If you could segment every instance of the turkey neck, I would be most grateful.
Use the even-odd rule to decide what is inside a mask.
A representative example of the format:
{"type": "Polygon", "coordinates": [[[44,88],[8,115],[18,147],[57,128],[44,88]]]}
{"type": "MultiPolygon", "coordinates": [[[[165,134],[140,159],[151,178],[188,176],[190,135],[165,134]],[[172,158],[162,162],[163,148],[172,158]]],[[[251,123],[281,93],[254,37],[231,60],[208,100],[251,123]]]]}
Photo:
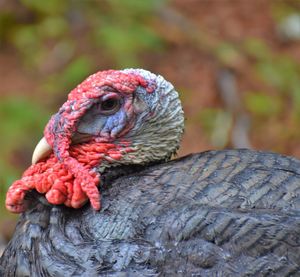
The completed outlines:
{"type": "Polygon", "coordinates": [[[138,164],[124,165],[119,165],[113,168],[108,168],[102,173],[100,178],[101,182],[101,186],[97,188],[101,191],[107,190],[114,181],[121,177],[130,175],[134,174],[138,174],[145,169],[156,165],[162,164],[166,161],[164,160],[159,160],[161,161],[150,162],[146,164],[142,165],[138,164]]]}

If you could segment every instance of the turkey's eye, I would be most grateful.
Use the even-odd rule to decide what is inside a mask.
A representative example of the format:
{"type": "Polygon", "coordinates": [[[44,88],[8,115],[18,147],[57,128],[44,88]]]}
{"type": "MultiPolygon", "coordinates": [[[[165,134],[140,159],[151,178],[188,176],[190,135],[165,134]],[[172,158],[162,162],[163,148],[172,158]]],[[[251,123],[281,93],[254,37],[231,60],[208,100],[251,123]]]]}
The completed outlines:
{"type": "Polygon", "coordinates": [[[120,100],[121,99],[115,98],[110,98],[106,100],[105,100],[100,103],[100,109],[102,114],[109,115],[115,113],[119,110],[121,105],[120,100]]]}

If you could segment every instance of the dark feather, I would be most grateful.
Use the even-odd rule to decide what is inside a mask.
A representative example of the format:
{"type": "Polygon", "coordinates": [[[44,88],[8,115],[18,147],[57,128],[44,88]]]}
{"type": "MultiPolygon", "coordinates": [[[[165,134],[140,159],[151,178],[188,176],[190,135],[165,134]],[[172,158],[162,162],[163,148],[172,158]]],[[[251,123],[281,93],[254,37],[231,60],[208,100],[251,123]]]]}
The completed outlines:
{"type": "Polygon", "coordinates": [[[45,205],[36,194],[32,198],[32,207],[20,217],[14,236],[0,260],[2,276],[205,276],[300,276],[300,160],[276,154],[243,150],[227,150],[206,152],[192,155],[166,163],[152,166],[129,175],[113,179],[102,191],[102,208],[100,212],[96,212],[87,205],[79,210],[45,205]]]}

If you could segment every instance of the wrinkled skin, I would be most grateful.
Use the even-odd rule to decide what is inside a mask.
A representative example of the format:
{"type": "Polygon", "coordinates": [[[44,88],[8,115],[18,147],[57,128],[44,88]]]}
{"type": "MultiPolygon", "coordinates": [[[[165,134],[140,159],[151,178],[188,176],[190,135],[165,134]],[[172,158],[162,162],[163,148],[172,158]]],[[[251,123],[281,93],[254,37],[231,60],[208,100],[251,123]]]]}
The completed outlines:
{"type": "Polygon", "coordinates": [[[7,196],[6,205],[10,211],[17,213],[25,211],[28,203],[24,199],[27,192],[34,189],[39,193],[44,194],[49,203],[56,205],[63,204],[69,207],[76,208],[80,208],[90,199],[92,207],[96,210],[100,210],[100,195],[97,187],[99,183],[100,175],[92,169],[104,159],[118,159],[122,157],[117,156],[121,148],[123,153],[127,153],[131,152],[131,147],[121,147],[117,145],[109,143],[101,143],[92,142],[73,146],[70,150],[71,156],[76,158],[83,168],[87,169],[89,176],[88,183],[84,183],[80,184],[80,178],[76,178],[72,172],[52,154],[45,160],[33,165],[24,172],[22,179],[15,182],[10,188],[7,196]]]}
{"type": "Polygon", "coordinates": [[[24,200],[26,193],[31,190],[35,190],[45,195],[49,203],[56,205],[62,204],[74,208],[80,208],[89,200],[94,210],[100,210],[100,195],[97,187],[100,183],[101,173],[107,168],[121,164],[144,164],[154,161],[169,159],[178,147],[183,129],[183,114],[178,95],[172,85],[159,76],[144,70],[136,69],[130,69],[121,71],[113,70],[99,72],[89,77],[68,94],[68,99],[50,120],[45,129],[44,134],[46,141],[53,153],[47,156],[41,153],[41,159],[26,170],[21,179],[13,183],[7,192],[6,203],[7,209],[16,213],[20,213],[26,210],[28,204],[24,200]],[[149,137],[143,138],[143,130],[149,137]],[[164,128],[158,126],[163,122],[164,128]]]}
{"type": "MultiPolygon", "coordinates": [[[[63,204],[75,208],[79,208],[86,203],[89,198],[95,210],[100,210],[100,196],[97,188],[100,178],[99,174],[92,170],[101,163],[101,155],[98,159],[90,158],[89,152],[94,152],[97,146],[102,149],[96,153],[108,156],[108,152],[112,148],[107,146],[109,142],[113,141],[119,133],[123,131],[132,121],[133,114],[132,95],[138,86],[142,86],[147,87],[147,82],[140,76],[129,74],[123,74],[117,71],[108,71],[106,72],[100,72],[91,76],[71,92],[68,97],[68,101],[64,103],[57,114],[52,117],[45,129],[45,136],[48,142],[54,150],[54,154],[39,164],[31,166],[24,174],[22,180],[15,182],[10,188],[7,195],[6,205],[8,209],[14,212],[23,212],[26,208],[23,200],[27,191],[34,189],[41,193],[45,193],[48,201],[53,204],[63,204]],[[86,154],[86,161],[79,161],[79,155],[82,147],[78,146],[74,149],[70,149],[73,134],[77,131],[77,123],[93,105],[98,104],[108,99],[121,98],[120,94],[123,94],[123,106],[121,110],[124,119],[123,122],[118,119],[118,130],[114,129],[108,121],[112,119],[102,120],[98,120],[98,123],[102,123],[96,130],[92,129],[95,138],[100,137],[108,142],[95,146],[95,140],[89,143],[91,149],[85,148],[88,152],[86,154]]],[[[119,155],[118,160],[123,156],[117,146],[112,145],[113,149],[119,155]]],[[[94,117],[92,122],[97,122],[94,117]]],[[[101,111],[97,111],[100,116],[101,111]]]]}

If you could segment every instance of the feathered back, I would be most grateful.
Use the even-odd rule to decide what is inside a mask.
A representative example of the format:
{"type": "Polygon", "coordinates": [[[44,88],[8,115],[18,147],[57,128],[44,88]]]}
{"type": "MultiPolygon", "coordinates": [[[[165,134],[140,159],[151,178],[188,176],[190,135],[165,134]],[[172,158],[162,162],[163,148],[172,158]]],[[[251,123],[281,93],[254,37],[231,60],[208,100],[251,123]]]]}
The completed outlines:
{"type": "Polygon", "coordinates": [[[191,276],[264,276],[300,276],[300,161],[280,155],[246,150],[229,150],[227,151],[213,151],[192,155],[163,164],[152,166],[130,175],[111,180],[103,190],[103,206],[101,212],[95,212],[88,206],[79,210],[72,210],[65,207],[52,207],[40,200],[32,201],[32,207],[21,216],[14,236],[0,260],[3,276],[191,276]]]}

